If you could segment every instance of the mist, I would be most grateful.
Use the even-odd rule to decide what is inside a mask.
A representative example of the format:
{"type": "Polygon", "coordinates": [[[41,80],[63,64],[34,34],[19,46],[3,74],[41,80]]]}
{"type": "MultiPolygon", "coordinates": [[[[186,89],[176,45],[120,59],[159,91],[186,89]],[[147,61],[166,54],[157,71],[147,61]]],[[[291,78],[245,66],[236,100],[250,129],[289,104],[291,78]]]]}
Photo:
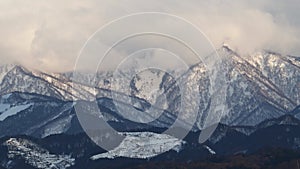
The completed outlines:
{"type": "MultiPolygon", "coordinates": [[[[202,1],[192,0],[188,1],[176,0],[168,0],[164,1],[158,0],[148,1],[132,0],[116,1],[118,0],[106,1],[102,0],[80,1],[67,0],[63,1],[56,0],[48,1],[26,0],[28,1],[16,0],[2,0],[0,3],[0,54],[1,64],[17,63],[28,67],[45,71],[61,72],[70,71],[74,68],[75,62],[81,48],[92,34],[102,26],[112,20],[129,14],[141,12],[161,12],[168,13],[182,17],[191,22],[195,25],[206,35],[216,48],[220,47],[224,43],[229,44],[231,48],[243,55],[249,55],[255,52],[263,50],[269,50],[291,55],[300,56],[300,1],[296,0],[275,1],[267,0],[263,1],[257,0],[252,1],[240,0],[222,0],[202,1]]],[[[86,64],[87,69],[90,64],[86,64]]]]}

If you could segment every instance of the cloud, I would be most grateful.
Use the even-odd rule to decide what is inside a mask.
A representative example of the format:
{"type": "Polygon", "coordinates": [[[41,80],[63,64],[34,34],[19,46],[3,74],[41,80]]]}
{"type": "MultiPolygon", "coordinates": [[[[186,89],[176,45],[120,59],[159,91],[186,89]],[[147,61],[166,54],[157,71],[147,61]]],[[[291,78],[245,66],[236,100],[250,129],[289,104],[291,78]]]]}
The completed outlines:
{"type": "Polygon", "coordinates": [[[224,42],[228,43],[233,48],[243,54],[249,54],[253,52],[265,49],[273,50],[278,52],[300,56],[300,19],[300,9],[299,11],[300,1],[296,0],[279,1],[265,0],[264,1],[258,0],[251,1],[241,0],[218,0],[204,1],[192,0],[188,1],[176,0],[169,0],[163,1],[157,0],[151,1],[129,0],[118,1],[114,0],[110,1],[104,0],[78,1],[69,0],[63,1],[56,0],[48,1],[29,0],[25,1],[19,0],[2,0],[0,3],[0,58],[2,64],[17,62],[36,69],[40,69],[50,71],[68,71],[72,70],[79,51],[88,38],[99,28],[111,20],[131,13],[152,11],[169,13],[183,17],[195,24],[206,34],[216,47],[220,46],[224,42]]]}

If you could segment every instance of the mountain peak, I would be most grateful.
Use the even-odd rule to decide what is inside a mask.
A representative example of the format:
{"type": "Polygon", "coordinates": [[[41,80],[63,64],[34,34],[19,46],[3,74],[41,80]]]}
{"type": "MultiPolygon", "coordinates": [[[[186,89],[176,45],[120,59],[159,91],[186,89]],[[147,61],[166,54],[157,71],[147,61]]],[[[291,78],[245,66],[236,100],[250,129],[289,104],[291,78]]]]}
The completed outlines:
{"type": "Polygon", "coordinates": [[[18,70],[22,70],[26,72],[29,72],[29,70],[25,67],[21,65],[17,64],[7,64],[5,65],[0,65],[0,69],[1,73],[7,73],[12,70],[14,69],[18,70]]]}
{"type": "Polygon", "coordinates": [[[12,69],[19,71],[26,72],[26,73],[30,73],[31,71],[25,67],[21,65],[14,65],[12,69]]]}
{"type": "Polygon", "coordinates": [[[220,49],[219,47],[219,53],[221,53],[221,55],[227,56],[228,54],[231,55],[240,56],[229,44],[225,43],[223,43],[221,47],[220,49]]]}
{"type": "Polygon", "coordinates": [[[229,48],[230,50],[230,45],[226,43],[223,43],[222,46],[224,48],[229,48]]]}
{"type": "Polygon", "coordinates": [[[16,65],[14,64],[9,64],[5,65],[1,65],[0,68],[0,81],[1,83],[3,79],[6,74],[16,67],[16,65]]]}

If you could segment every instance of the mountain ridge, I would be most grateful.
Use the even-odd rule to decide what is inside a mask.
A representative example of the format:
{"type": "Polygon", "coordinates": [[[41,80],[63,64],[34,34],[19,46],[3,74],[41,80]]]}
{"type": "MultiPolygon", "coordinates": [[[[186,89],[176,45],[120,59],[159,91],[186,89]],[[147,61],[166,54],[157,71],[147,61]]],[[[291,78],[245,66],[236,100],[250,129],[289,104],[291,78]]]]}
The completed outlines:
{"type": "MultiPolygon", "coordinates": [[[[300,60],[295,59],[272,52],[261,52],[251,56],[252,57],[241,56],[227,46],[223,46],[217,50],[224,60],[216,70],[225,72],[226,81],[227,81],[225,110],[221,119],[221,123],[232,125],[255,125],[266,119],[282,116],[300,105],[300,70],[296,65],[300,65],[300,60]]],[[[127,87],[120,81],[115,84],[111,84],[112,75],[101,72],[98,76],[96,88],[83,83],[72,80],[72,76],[65,73],[56,74],[37,71],[32,71],[18,65],[9,65],[0,67],[0,72],[2,79],[0,85],[0,95],[8,94],[14,92],[34,93],[52,97],[67,101],[80,99],[91,100],[102,97],[112,98],[112,93],[118,93],[112,89],[127,87]]],[[[149,86],[149,82],[147,78],[142,79],[135,77],[131,82],[130,87],[131,93],[122,93],[137,98],[131,104],[135,105],[144,104],[142,100],[146,101],[157,107],[176,114],[180,107],[180,92],[178,87],[175,82],[179,80],[192,84],[196,84],[199,88],[194,88],[188,89],[188,92],[199,92],[201,101],[199,116],[197,120],[197,126],[201,129],[208,115],[208,111],[210,108],[210,99],[213,94],[210,90],[211,85],[207,71],[203,63],[196,63],[179,79],[173,79],[164,74],[159,74],[150,72],[151,78],[158,82],[150,83],[153,88],[141,88],[144,86],[149,86]],[[166,102],[161,102],[160,97],[149,97],[149,91],[158,87],[159,92],[167,97],[166,102]]],[[[87,81],[93,79],[93,75],[82,81],[87,81]]]]}

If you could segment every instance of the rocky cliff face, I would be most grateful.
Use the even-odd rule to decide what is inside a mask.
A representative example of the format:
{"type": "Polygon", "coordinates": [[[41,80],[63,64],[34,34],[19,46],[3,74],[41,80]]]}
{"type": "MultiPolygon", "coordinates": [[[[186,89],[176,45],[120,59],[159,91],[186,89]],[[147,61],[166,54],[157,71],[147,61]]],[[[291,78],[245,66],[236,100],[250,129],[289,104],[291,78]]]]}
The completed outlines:
{"type": "MultiPolygon", "coordinates": [[[[180,108],[182,95],[179,83],[184,83],[188,86],[185,92],[186,96],[191,96],[195,93],[199,93],[199,98],[188,97],[187,102],[191,105],[199,105],[199,110],[196,124],[199,129],[203,128],[204,123],[211,112],[210,110],[212,97],[219,94],[211,90],[212,84],[211,77],[203,63],[199,63],[192,66],[177,79],[164,72],[150,70],[137,75],[131,79],[130,84],[125,84],[118,80],[112,80],[112,72],[101,72],[95,75],[82,73],[78,77],[75,82],[70,73],[57,74],[32,71],[20,66],[14,65],[1,66],[0,71],[0,96],[14,92],[33,93],[58,99],[62,101],[79,100],[77,99],[89,100],[97,98],[112,98],[111,92],[115,93],[117,99],[124,95],[128,95],[134,99],[128,100],[128,104],[138,108],[146,102],[160,110],[164,110],[173,114],[176,116],[180,108]],[[129,88],[128,93],[118,93],[117,89],[123,88],[129,88]],[[95,83],[91,82],[95,77],[95,83]],[[90,86],[90,84],[95,84],[95,86],[90,86]]],[[[256,53],[249,56],[241,56],[227,46],[223,45],[218,51],[219,55],[223,59],[221,63],[215,67],[215,72],[222,72],[225,76],[226,83],[225,104],[221,106],[224,110],[223,114],[218,113],[212,114],[210,118],[221,118],[221,123],[229,125],[255,125],[267,119],[278,117],[285,114],[293,109],[300,104],[300,58],[291,56],[284,56],[280,54],[265,51],[256,53]]],[[[144,106],[142,110],[147,111],[151,106],[144,106]]],[[[183,115],[188,119],[191,114],[187,113],[183,115]]],[[[188,110],[185,112],[191,112],[194,110],[188,110]]]]}

